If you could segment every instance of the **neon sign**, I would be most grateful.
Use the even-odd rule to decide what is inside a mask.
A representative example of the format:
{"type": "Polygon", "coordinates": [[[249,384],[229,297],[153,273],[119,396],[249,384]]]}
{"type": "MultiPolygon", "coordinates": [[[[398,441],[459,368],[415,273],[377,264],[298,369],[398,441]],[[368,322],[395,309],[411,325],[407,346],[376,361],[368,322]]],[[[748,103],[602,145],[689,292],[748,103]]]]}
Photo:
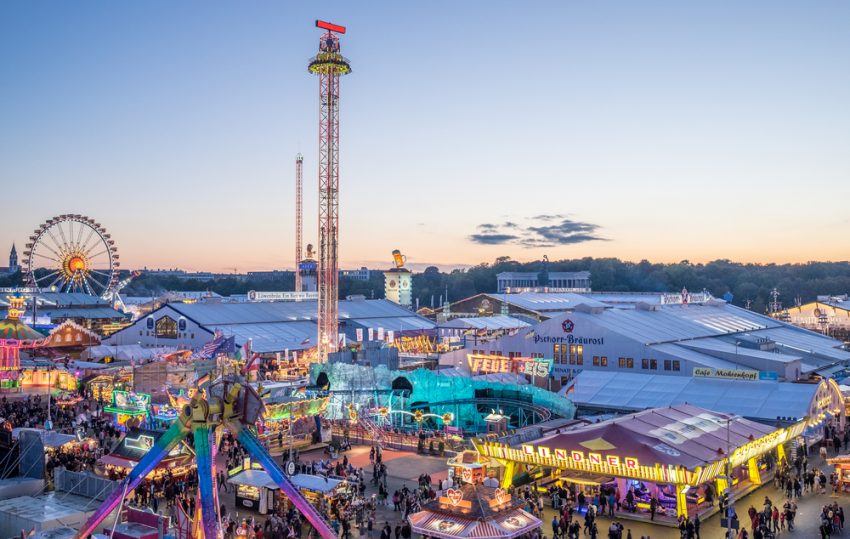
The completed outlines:
{"type": "Polygon", "coordinates": [[[569,451],[562,449],[549,450],[550,448],[542,446],[538,446],[535,452],[535,447],[530,445],[522,445],[523,453],[530,456],[538,455],[543,458],[550,458],[553,454],[556,460],[570,461],[577,464],[585,463],[600,466],[605,465],[614,468],[624,468],[627,470],[637,470],[639,467],[638,459],[631,457],[622,458],[615,455],[602,455],[598,453],[586,453],[575,450],[569,451]]]}
{"type": "Polygon", "coordinates": [[[489,374],[496,373],[515,373],[531,376],[548,377],[552,371],[553,361],[551,358],[545,358],[509,357],[492,355],[474,354],[467,354],[467,360],[470,371],[477,373],[489,374]]]}

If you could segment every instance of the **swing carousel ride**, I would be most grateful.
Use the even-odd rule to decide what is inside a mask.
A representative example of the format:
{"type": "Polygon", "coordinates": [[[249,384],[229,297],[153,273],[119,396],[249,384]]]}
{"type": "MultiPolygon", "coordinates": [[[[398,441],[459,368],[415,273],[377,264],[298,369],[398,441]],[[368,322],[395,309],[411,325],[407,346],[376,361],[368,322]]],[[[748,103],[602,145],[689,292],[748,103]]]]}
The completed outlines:
{"type": "Polygon", "coordinates": [[[329,524],[303,496],[261,444],[257,437],[248,427],[255,424],[263,411],[264,405],[259,395],[241,376],[229,375],[218,379],[205,390],[196,391],[189,402],[183,405],[175,421],[106,500],[101,505],[79,531],[75,539],[84,539],[94,532],[109,514],[122,504],[124,500],[174,447],[191,434],[193,441],[198,474],[199,518],[198,534],[199,539],[218,539],[222,534],[216,483],[216,433],[227,428],[257,463],[261,464],[270,477],[323,538],[337,537],[329,524]]]}

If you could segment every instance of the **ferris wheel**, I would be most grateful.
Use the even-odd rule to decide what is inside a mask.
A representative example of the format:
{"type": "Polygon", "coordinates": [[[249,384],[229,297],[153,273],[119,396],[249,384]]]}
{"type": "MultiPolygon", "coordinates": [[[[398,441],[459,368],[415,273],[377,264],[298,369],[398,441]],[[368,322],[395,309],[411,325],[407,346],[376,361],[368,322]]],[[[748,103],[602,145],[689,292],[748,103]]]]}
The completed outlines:
{"type": "Polygon", "coordinates": [[[65,214],[48,220],[36,229],[26,245],[24,257],[27,284],[43,291],[80,292],[102,297],[109,295],[116,286],[118,279],[119,256],[113,240],[104,227],[89,217],[77,214],[65,214]]]}

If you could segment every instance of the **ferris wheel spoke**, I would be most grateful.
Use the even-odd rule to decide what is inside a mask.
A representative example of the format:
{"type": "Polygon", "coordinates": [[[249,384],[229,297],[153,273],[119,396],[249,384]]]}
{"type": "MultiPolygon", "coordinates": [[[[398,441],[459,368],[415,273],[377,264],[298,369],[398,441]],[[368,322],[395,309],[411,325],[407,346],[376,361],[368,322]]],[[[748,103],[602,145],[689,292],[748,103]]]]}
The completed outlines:
{"type": "Polygon", "coordinates": [[[71,248],[75,247],[74,239],[73,220],[69,220],[68,223],[68,227],[69,231],[68,236],[70,240],[68,243],[71,248]]]}
{"type": "Polygon", "coordinates": [[[76,240],[76,245],[79,247],[81,244],[82,235],[84,231],[85,225],[81,222],[78,228],[78,232],[76,240]]]}
{"type": "MultiPolygon", "coordinates": [[[[63,280],[64,275],[60,274],[57,278],[52,281],[46,288],[49,289],[53,288],[56,284],[63,280]]],[[[36,282],[38,285],[38,281],[36,278],[36,282]]],[[[39,288],[41,288],[40,285],[39,288]]]]}
{"type": "Polygon", "coordinates": [[[91,227],[87,236],[85,241],[82,244],[80,250],[84,252],[88,249],[88,246],[89,242],[95,234],[96,230],[92,227],[91,227]]]}
{"type": "Polygon", "coordinates": [[[105,249],[95,254],[91,255],[87,252],[86,255],[89,259],[92,259],[104,254],[108,253],[108,249],[105,249]]]}
{"type": "MultiPolygon", "coordinates": [[[[33,254],[39,254],[34,250],[39,246],[41,246],[55,255],[59,259],[63,258],[63,255],[52,248],[47,242],[42,240],[35,243],[33,247],[33,254]]],[[[59,250],[61,251],[61,247],[59,250]]]]}
{"type": "Polygon", "coordinates": [[[85,275],[81,274],[80,273],[80,278],[82,282],[84,290],[87,292],[91,295],[95,295],[95,294],[90,285],[89,280],[85,275]]]}
{"type": "Polygon", "coordinates": [[[88,272],[95,274],[100,275],[110,280],[112,279],[112,274],[101,271],[92,269],[88,272]]]}
{"type": "Polygon", "coordinates": [[[61,265],[61,261],[59,259],[48,256],[41,253],[35,252],[32,253],[32,255],[40,257],[49,260],[61,265]]]}
{"type": "Polygon", "coordinates": [[[69,244],[65,236],[64,231],[62,224],[62,222],[59,222],[56,227],[58,232],[59,232],[63,244],[67,246],[69,244]]]}
{"type": "MultiPolygon", "coordinates": [[[[66,249],[60,241],[56,237],[50,229],[47,229],[48,236],[52,239],[54,244],[61,254],[57,254],[61,258],[66,251],[66,249]]],[[[47,246],[46,243],[42,242],[45,247],[47,246]]]]}
{"type": "Polygon", "coordinates": [[[43,280],[45,281],[49,279],[53,276],[59,274],[61,270],[56,270],[35,279],[37,283],[38,282],[43,280]]]}

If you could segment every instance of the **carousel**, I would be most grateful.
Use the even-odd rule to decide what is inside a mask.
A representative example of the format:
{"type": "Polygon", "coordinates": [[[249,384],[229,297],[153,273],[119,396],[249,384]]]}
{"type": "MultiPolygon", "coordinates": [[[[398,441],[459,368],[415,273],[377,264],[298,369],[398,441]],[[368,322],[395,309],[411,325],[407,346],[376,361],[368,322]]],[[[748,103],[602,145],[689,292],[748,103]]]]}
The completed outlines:
{"type": "Polygon", "coordinates": [[[456,488],[450,488],[436,499],[424,504],[421,511],[409,516],[408,520],[414,532],[426,537],[434,537],[444,539],[454,539],[473,536],[477,539],[510,539],[529,533],[542,527],[542,521],[522,509],[525,504],[522,500],[514,498],[505,489],[488,487],[476,483],[456,488]]]}

